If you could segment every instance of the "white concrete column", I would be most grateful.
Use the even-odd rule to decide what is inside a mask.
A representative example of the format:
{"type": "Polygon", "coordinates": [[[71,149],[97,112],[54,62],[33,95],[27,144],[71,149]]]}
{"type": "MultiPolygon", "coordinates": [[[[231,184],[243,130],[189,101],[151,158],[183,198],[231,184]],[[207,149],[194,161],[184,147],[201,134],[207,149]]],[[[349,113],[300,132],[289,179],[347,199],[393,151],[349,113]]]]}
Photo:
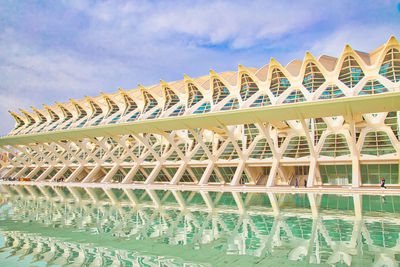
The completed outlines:
{"type": "Polygon", "coordinates": [[[127,184],[127,183],[131,182],[132,178],[134,177],[136,173],[139,169],[140,165],[139,164],[135,164],[129,171],[126,175],[124,179],[123,179],[121,183],[123,184],[127,184]]]}
{"type": "Polygon", "coordinates": [[[269,174],[266,186],[269,187],[271,187],[275,185],[275,178],[278,170],[279,164],[279,160],[275,159],[274,158],[272,165],[271,170],[269,174]]]}
{"type": "Polygon", "coordinates": [[[41,181],[45,179],[51,172],[52,170],[53,172],[54,168],[53,166],[49,166],[35,181],[41,181]]]}
{"type": "Polygon", "coordinates": [[[52,177],[50,181],[52,182],[57,180],[67,171],[69,167],[68,166],[64,166],[54,175],[56,176],[52,177]]]}
{"type": "Polygon", "coordinates": [[[149,184],[153,183],[155,179],[159,173],[162,167],[162,164],[161,163],[157,163],[157,164],[152,171],[147,179],[146,178],[145,184],[149,184]]]}
{"type": "Polygon", "coordinates": [[[96,165],[89,173],[82,181],[82,183],[84,183],[91,182],[95,175],[100,171],[101,167],[100,165],[96,165]]]}
{"type": "Polygon", "coordinates": [[[79,167],[72,172],[70,176],[69,176],[65,182],[73,182],[77,175],[79,175],[84,168],[84,166],[80,165],[79,166],[79,167]]]}
{"type": "Polygon", "coordinates": [[[39,171],[41,167],[40,166],[36,166],[26,177],[26,178],[31,179],[32,179],[35,174],[39,171]]]}
{"type": "Polygon", "coordinates": [[[234,175],[230,184],[231,185],[238,185],[240,184],[240,180],[242,176],[245,165],[245,163],[244,161],[240,161],[240,163],[238,165],[234,175]]]}
{"type": "Polygon", "coordinates": [[[199,185],[205,185],[207,184],[212,173],[215,165],[213,161],[210,161],[207,166],[199,182],[199,185]]]}
{"type": "Polygon", "coordinates": [[[101,181],[101,183],[106,183],[110,181],[110,180],[115,174],[118,170],[119,169],[119,165],[117,164],[115,164],[111,169],[101,181]]]}
{"type": "Polygon", "coordinates": [[[311,157],[309,169],[309,172],[307,180],[307,187],[313,187],[315,184],[317,170],[318,166],[317,161],[315,157],[311,157]]]}
{"type": "Polygon", "coordinates": [[[186,169],[187,165],[188,164],[184,163],[182,164],[181,164],[171,181],[170,184],[171,184],[175,185],[179,183],[180,180],[186,169]]]}
{"type": "Polygon", "coordinates": [[[16,169],[17,167],[14,166],[12,167],[5,173],[3,177],[7,177],[11,175],[16,169]]]}
{"type": "Polygon", "coordinates": [[[359,160],[357,156],[353,156],[352,159],[352,187],[359,187],[362,185],[361,178],[360,165],[359,160]]]}
{"type": "Polygon", "coordinates": [[[16,173],[12,178],[21,178],[23,174],[27,171],[28,167],[29,166],[24,166],[21,170],[16,173]]]}

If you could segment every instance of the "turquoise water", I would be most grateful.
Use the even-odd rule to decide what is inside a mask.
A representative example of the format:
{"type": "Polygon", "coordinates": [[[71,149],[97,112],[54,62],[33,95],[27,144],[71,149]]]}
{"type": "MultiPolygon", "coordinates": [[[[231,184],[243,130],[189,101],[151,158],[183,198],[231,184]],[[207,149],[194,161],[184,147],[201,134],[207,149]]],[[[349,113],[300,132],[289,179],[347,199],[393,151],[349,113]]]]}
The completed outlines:
{"type": "Polygon", "coordinates": [[[132,190],[66,187],[0,186],[0,266],[19,266],[275,266],[279,265],[292,266],[400,266],[400,196],[312,194],[234,193],[155,190],[132,190]]]}

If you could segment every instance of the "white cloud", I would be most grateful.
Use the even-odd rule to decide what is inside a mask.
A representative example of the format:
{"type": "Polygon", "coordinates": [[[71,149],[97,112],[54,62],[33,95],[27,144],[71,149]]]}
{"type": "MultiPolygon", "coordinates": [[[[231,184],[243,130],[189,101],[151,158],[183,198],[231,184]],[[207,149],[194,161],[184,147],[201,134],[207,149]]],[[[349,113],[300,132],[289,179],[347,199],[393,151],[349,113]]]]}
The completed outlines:
{"type": "MultiPolygon", "coordinates": [[[[339,57],[341,54],[346,44],[349,44],[353,49],[369,53],[371,51],[387,42],[392,34],[394,34],[393,29],[393,25],[382,25],[376,26],[372,25],[368,27],[362,27],[355,25],[351,25],[351,26],[338,29],[326,36],[315,42],[313,46],[310,50],[316,57],[323,54],[327,55],[339,57]]],[[[394,37],[400,37],[399,35],[394,37]]]]}

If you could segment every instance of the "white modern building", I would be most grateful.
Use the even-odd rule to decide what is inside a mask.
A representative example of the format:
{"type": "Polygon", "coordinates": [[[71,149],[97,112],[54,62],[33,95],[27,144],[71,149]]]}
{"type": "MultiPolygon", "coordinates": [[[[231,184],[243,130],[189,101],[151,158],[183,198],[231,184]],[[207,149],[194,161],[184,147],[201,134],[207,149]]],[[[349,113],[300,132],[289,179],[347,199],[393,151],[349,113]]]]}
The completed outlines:
{"type": "Polygon", "coordinates": [[[36,108],[32,107],[31,112],[20,109],[21,114],[10,112],[16,121],[15,127],[8,136],[0,138],[0,147],[3,151],[1,165],[1,174],[3,178],[90,183],[156,183],[177,184],[188,183],[202,185],[215,184],[274,186],[299,183],[303,185],[350,185],[354,187],[371,184],[379,184],[381,177],[385,178],[387,184],[399,184],[400,145],[399,140],[400,80],[400,43],[392,36],[388,42],[369,53],[359,52],[347,45],[339,58],[327,56],[313,57],[308,51],[303,60],[294,60],[284,67],[273,59],[261,68],[246,68],[240,65],[237,71],[218,73],[211,71],[209,75],[197,78],[185,76],[183,80],[136,88],[98,96],[36,108]]]}

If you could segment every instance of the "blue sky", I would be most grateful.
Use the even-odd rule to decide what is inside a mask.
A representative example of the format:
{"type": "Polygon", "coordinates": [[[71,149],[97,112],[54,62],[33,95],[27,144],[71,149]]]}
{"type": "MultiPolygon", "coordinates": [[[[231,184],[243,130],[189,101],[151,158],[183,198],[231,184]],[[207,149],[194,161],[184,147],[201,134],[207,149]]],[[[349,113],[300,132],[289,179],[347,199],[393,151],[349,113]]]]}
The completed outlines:
{"type": "Polygon", "coordinates": [[[102,91],[108,93],[115,92],[118,88],[129,89],[136,88],[138,83],[145,86],[158,83],[160,79],[167,81],[182,80],[184,74],[194,77],[205,75],[212,69],[218,72],[236,70],[239,63],[247,67],[260,67],[268,63],[271,56],[284,65],[296,58],[302,59],[307,50],[317,57],[323,54],[339,56],[347,42],[355,49],[368,52],[383,44],[393,35],[399,39],[400,19],[400,1],[359,0],[351,1],[323,1],[319,0],[293,1],[286,0],[276,1],[173,1],[88,1],[84,0],[68,1],[24,1],[2,0],[0,4],[0,82],[0,134],[6,134],[13,128],[14,122],[7,110],[17,111],[21,108],[30,110],[29,106],[41,108],[43,103],[51,105],[54,101],[65,102],[68,98],[81,99],[84,95],[95,96],[102,91]]]}

